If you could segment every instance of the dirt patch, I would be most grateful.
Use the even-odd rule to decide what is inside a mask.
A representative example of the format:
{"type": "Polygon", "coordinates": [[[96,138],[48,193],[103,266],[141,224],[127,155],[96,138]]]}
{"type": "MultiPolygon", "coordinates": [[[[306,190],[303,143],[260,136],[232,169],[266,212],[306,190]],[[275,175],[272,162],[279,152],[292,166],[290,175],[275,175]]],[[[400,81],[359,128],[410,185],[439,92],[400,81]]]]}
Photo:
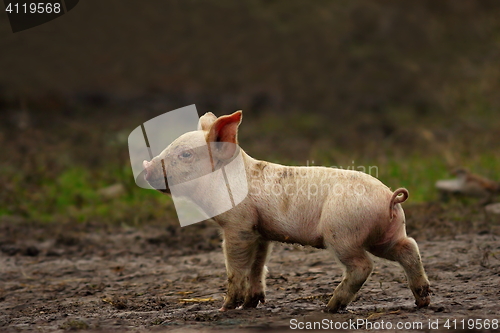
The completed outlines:
{"type": "Polygon", "coordinates": [[[419,241],[424,263],[434,292],[430,308],[417,310],[402,269],[395,263],[376,259],[374,272],[346,313],[333,315],[321,312],[336,285],[341,281],[341,270],[328,251],[289,245],[276,245],[269,265],[267,303],[253,310],[236,310],[222,313],[217,310],[222,304],[226,286],[225,268],[217,229],[208,224],[199,224],[188,227],[149,227],[135,228],[94,225],[54,226],[27,225],[4,220],[0,226],[0,330],[4,332],[32,331],[191,331],[201,332],[221,329],[244,330],[288,330],[293,319],[304,322],[317,322],[326,319],[334,329],[335,324],[366,319],[373,323],[422,323],[423,330],[428,330],[428,323],[439,320],[439,328],[444,330],[446,320],[456,320],[459,326],[462,319],[500,319],[499,299],[500,295],[500,236],[490,233],[460,235],[451,240],[419,241]]]}

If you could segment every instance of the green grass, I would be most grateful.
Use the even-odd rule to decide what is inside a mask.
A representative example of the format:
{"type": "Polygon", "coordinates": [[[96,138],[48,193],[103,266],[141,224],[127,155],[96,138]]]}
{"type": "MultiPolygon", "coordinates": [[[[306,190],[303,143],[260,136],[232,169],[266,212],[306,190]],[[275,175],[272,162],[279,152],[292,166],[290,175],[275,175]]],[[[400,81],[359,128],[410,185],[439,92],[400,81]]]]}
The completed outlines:
{"type": "Polygon", "coordinates": [[[27,219],[44,223],[65,221],[88,222],[96,221],[112,223],[138,224],[150,220],[174,218],[175,214],[171,198],[156,191],[140,188],[135,185],[130,167],[119,166],[109,167],[104,171],[94,174],[87,169],[80,166],[73,166],[65,170],[54,178],[48,177],[40,180],[35,191],[32,185],[23,184],[23,177],[17,177],[15,191],[11,195],[17,198],[17,204],[1,208],[0,215],[18,215],[27,219]],[[125,186],[125,191],[119,196],[115,198],[105,198],[98,194],[98,190],[119,182],[125,186]]]}
{"type": "MultiPolygon", "coordinates": [[[[1,206],[0,215],[19,215],[31,220],[45,223],[49,222],[72,221],[80,222],[99,221],[137,225],[148,221],[166,219],[176,222],[176,216],[171,198],[155,191],[140,188],[135,185],[130,167],[126,165],[113,165],[94,174],[84,167],[74,166],[66,169],[54,178],[39,179],[37,188],[26,183],[26,177],[16,174],[10,180],[16,183],[15,190],[12,194],[18,203],[9,207],[1,206]],[[98,190],[118,182],[125,186],[125,193],[115,198],[105,199],[98,194],[98,190]]],[[[362,169],[363,166],[371,174],[393,189],[405,186],[410,192],[412,203],[420,203],[438,200],[438,194],[434,186],[436,180],[451,178],[449,167],[441,155],[422,156],[418,155],[411,156],[373,159],[348,160],[344,163],[334,163],[326,158],[322,159],[322,165],[362,169]]],[[[500,170],[500,157],[493,153],[484,153],[469,161],[465,166],[479,173],[495,178],[494,174],[488,174],[488,170],[500,170]]]]}
{"type": "Polygon", "coordinates": [[[437,180],[442,179],[450,178],[449,169],[445,162],[441,157],[437,156],[426,157],[412,156],[401,161],[395,160],[388,161],[379,167],[380,173],[379,179],[393,189],[400,187],[406,187],[410,192],[412,202],[427,202],[437,199],[437,194],[434,185],[437,180]]]}

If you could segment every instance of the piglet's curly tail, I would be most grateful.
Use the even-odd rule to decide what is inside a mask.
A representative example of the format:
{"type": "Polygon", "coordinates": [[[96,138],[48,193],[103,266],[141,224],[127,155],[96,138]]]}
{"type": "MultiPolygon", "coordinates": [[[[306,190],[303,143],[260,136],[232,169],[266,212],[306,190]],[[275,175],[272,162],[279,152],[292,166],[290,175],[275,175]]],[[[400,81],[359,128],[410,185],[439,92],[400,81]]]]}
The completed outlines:
{"type": "Polygon", "coordinates": [[[389,210],[390,208],[389,214],[390,212],[391,221],[395,216],[396,214],[394,210],[395,205],[398,204],[405,202],[409,197],[409,193],[407,189],[403,188],[398,188],[400,189],[395,190],[391,198],[390,205],[389,210]]]}

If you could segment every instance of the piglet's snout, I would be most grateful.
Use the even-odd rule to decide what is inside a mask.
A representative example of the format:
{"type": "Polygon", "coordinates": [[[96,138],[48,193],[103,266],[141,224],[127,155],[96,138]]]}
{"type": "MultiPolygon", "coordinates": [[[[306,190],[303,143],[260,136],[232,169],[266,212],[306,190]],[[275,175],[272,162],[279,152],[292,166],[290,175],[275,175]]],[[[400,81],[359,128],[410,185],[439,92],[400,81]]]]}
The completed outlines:
{"type": "Polygon", "coordinates": [[[151,165],[152,163],[145,160],[143,161],[144,173],[144,177],[146,181],[150,180],[152,172],[149,170],[148,169],[151,165]]]}
{"type": "Polygon", "coordinates": [[[168,190],[168,186],[165,173],[164,164],[162,160],[156,159],[149,161],[144,160],[143,163],[144,172],[143,170],[144,178],[153,188],[161,191],[168,190]]]}

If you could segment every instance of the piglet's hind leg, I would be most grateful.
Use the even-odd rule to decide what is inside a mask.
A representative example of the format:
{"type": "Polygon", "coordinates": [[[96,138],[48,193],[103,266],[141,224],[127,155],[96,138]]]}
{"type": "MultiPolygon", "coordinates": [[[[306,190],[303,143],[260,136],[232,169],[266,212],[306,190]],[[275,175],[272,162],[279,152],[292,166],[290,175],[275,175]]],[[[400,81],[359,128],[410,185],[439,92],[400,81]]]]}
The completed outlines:
{"type": "Polygon", "coordinates": [[[365,282],[371,273],[373,268],[373,264],[366,252],[362,249],[353,250],[353,249],[340,250],[334,249],[340,262],[345,266],[343,279],[334,292],[334,293],[327,306],[327,312],[334,313],[344,310],[347,306],[354,298],[356,294],[365,282]]]}
{"type": "Polygon", "coordinates": [[[430,304],[430,295],[431,293],[429,281],[424,270],[417,244],[413,238],[409,237],[405,237],[398,241],[390,248],[376,254],[376,255],[390,260],[397,261],[404,269],[407,277],[409,286],[415,298],[415,302],[418,308],[425,307],[430,304]]]}

